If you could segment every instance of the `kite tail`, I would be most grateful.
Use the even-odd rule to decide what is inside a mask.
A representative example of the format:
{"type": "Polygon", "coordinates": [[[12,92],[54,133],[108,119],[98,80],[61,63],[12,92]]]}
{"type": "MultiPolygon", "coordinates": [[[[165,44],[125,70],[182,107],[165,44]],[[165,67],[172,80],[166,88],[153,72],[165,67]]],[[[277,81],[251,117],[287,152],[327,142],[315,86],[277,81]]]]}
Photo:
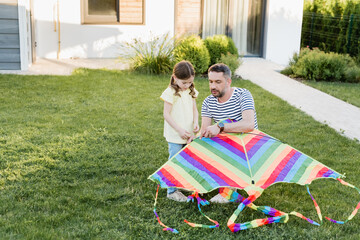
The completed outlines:
{"type": "Polygon", "coordinates": [[[271,207],[267,206],[256,206],[255,204],[251,203],[247,206],[257,211],[262,212],[268,215],[275,217],[281,216],[286,214],[288,213],[283,212],[271,207]]]}
{"type": "MultiPolygon", "coordinates": [[[[227,199],[231,202],[242,202],[246,199],[243,196],[235,191],[234,191],[229,188],[220,188],[219,191],[222,196],[227,199]]],[[[276,217],[279,216],[286,214],[286,213],[273,208],[268,206],[257,206],[251,202],[247,206],[253,209],[254,210],[265,213],[265,214],[276,217]]]]}
{"type": "Polygon", "coordinates": [[[309,195],[310,195],[312,199],[316,210],[319,218],[320,220],[320,224],[315,221],[314,221],[295,211],[293,211],[289,214],[296,216],[305,220],[314,225],[320,226],[323,222],[323,220],[320,208],[316,201],[310,192],[308,184],[306,184],[307,191],[309,195]]]}
{"type": "MultiPolygon", "coordinates": [[[[332,219],[328,217],[324,217],[328,220],[334,223],[343,224],[351,220],[357,213],[360,208],[360,200],[358,204],[357,205],[357,206],[347,219],[344,221],[337,221],[332,219]]],[[[348,186],[355,189],[360,193],[360,189],[351,184],[350,184],[339,178],[336,179],[341,183],[346,186],[348,186]]]]}
{"type": "Polygon", "coordinates": [[[178,233],[178,231],[176,229],[170,228],[165,225],[161,222],[159,217],[156,211],[156,205],[158,196],[159,186],[158,184],[157,188],[155,200],[154,206],[154,210],[153,211],[160,225],[164,227],[163,230],[164,231],[170,231],[174,233],[178,233]]]}
{"type": "Polygon", "coordinates": [[[223,197],[231,202],[238,202],[236,203],[242,202],[245,198],[241,195],[235,191],[229,188],[221,188],[220,187],[219,192],[223,197]]]}
{"type": "Polygon", "coordinates": [[[251,195],[240,203],[238,207],[228,221],[227,225],[232,232],[236,232],[240,230],[244,230],[252,228],[255,228],[264,225],[274,223],[285,223],[287,222],[289,218],[288,214],[267,206],[259,207],[251,203],[257,198],[253,195],[251,195]],[[262,219],[255,219],[255,220],[243,223],[235,223],[236,218],[237,218],[240,213],[245,207],[246,206],[256,210],[263,212],[272,216],[274,216],[273,217],[262,219]]]}
{"type": "Polygon", "coordinates": [[[214,223],[216,225],[210,225],[198,224],[190,222],[185,219],[184,222],[191,226],[192,227],[197,227],[210,228],[214,228],[219,227],[219,223],[216,221],[211,219],[202,212],[201,209],[200,205],[205,206],[205,205],[209,205],[209,203],[207,200],[200,198],[197,192],[196,192],[189,196],[188,197],[187,202],[192,201],[194,201],[194,198],[196,198],[198,203],[197,203],[200,213],[210,221],[214,223]]]}

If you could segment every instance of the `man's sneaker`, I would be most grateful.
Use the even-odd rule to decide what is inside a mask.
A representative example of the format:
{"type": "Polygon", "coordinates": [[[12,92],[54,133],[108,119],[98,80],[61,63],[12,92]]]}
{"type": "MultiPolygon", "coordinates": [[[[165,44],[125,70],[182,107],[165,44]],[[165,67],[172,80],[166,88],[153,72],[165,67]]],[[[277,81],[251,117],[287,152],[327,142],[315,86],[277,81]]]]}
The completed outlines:
{"type": "Polygon", "coordinates": [[[231,202],[229,200],[225,198],[219,193],[220,194],[215,195],[214,197],[210,199],[210,202],[215,203],[227,203],[231,202]]]}
{"type": "Polygon", "coordinates": [[[176,190],[176,191],[170,194],[167,194],[167,198],[168,198],[175,201],[180,202],[185,202],[187,201],[187,197],[181,192],[178,190],[176,190]]]}

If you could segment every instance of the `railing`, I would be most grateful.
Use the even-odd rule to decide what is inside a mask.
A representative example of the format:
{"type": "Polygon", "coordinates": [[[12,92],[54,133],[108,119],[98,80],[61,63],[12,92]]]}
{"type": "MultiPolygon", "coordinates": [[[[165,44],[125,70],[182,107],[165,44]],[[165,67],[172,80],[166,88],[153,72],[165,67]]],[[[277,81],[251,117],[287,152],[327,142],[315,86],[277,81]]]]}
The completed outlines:
{"type": "Polygon", "coordinates": [[[328,15],[311,12],[304,12],[303,17],[301,47],[311,47],[309,48],[317,47],[325,51],[330,51],[340,53],[347,53],[352,56],[360,57],[360,14],[342,15],[328,15]]]}

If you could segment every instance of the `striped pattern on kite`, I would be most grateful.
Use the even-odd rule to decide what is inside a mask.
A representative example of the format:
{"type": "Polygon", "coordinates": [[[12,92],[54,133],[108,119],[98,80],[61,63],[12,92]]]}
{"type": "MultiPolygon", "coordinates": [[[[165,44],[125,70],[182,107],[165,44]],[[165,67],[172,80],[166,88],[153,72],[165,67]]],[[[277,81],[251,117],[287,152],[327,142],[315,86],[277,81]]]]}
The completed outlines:
{"type": "MultiPolygon", "coordinates": [[[[323,164],[282,142],[258,130],[240,134],[223,133],[211,138],[196,139],[184,148],[149,177],[163,188],[173,187],[194,192],[188,197],[188,201],[196,199],[200,213],[215,225],[196,224],[185,220],[186,223],[193,227],[215,228],[219,227],[219,223],[206,216],[201,210],[200,206],[207,205],[207,201],[199,197],[198,193],[206,193],[218,188],[221,195],[232,202],[240,202],[239,206],[229,219],[227,224],[231,231],[235,232],[272,223],[287,223],[290,214],[303,219],[314,225],[322,225],[323,219],[320,208],[311,194],[308,185],[314,180],[320,178],[333,178],[345,185],[355,189],[360,193],[360,189],[342,180],[343,176],[323,164]],[[295,183],[306,186],[308,192],[312,199],[320,221],[319,223],[312,220],[295,211],[288,213],[283,212],[268,206],[257,206],[253,203],[262,193],[268,187],[278,182],[295,183]],[[234,223],[238,216],[246,206],[247,207],[271,216],[263,219],[258,219],[244,223],[234,223]],[[233,188],[245,190],[249,194],[247,198],[232,190],[233,188]]],[[[338,224],[343,224],[352,219],[360,209],[360,201],[346,221],[337,221],[325,216],[325,219],[338,224]]],[[[156,211],[156,193],[154,212],[160,225],[167,231],[177,232],[177,230],[168,227],[161,222],[156,211]]]]}
{"type": "Polygon", "coordinates": [[[195,139],[191,144],[187,146],[164,165],[149,178],[160,184],[162,188],[175,187],[201,193],[205,193],[221,187],[230,187],[261,192],[272,184],[279,182],[297,183],[302,185],[309,184],[315,179],[320,178],[339,178],[341,175],[317,161],[289,146],[259,131],[253,131],[252,133],[240,134],[220,134],[213,138],[209,138],[195,139]]]}

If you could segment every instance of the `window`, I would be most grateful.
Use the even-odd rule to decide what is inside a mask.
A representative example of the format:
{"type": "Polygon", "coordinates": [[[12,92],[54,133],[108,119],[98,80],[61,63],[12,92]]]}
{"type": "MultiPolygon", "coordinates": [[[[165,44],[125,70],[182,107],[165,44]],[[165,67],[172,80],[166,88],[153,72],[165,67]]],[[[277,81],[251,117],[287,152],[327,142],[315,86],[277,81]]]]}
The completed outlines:
{"type": "Polygon", "coordinates": [[[82,0],[82,23],[85,24],[144,24],[145,6],[145,0],[82,0]]]}

